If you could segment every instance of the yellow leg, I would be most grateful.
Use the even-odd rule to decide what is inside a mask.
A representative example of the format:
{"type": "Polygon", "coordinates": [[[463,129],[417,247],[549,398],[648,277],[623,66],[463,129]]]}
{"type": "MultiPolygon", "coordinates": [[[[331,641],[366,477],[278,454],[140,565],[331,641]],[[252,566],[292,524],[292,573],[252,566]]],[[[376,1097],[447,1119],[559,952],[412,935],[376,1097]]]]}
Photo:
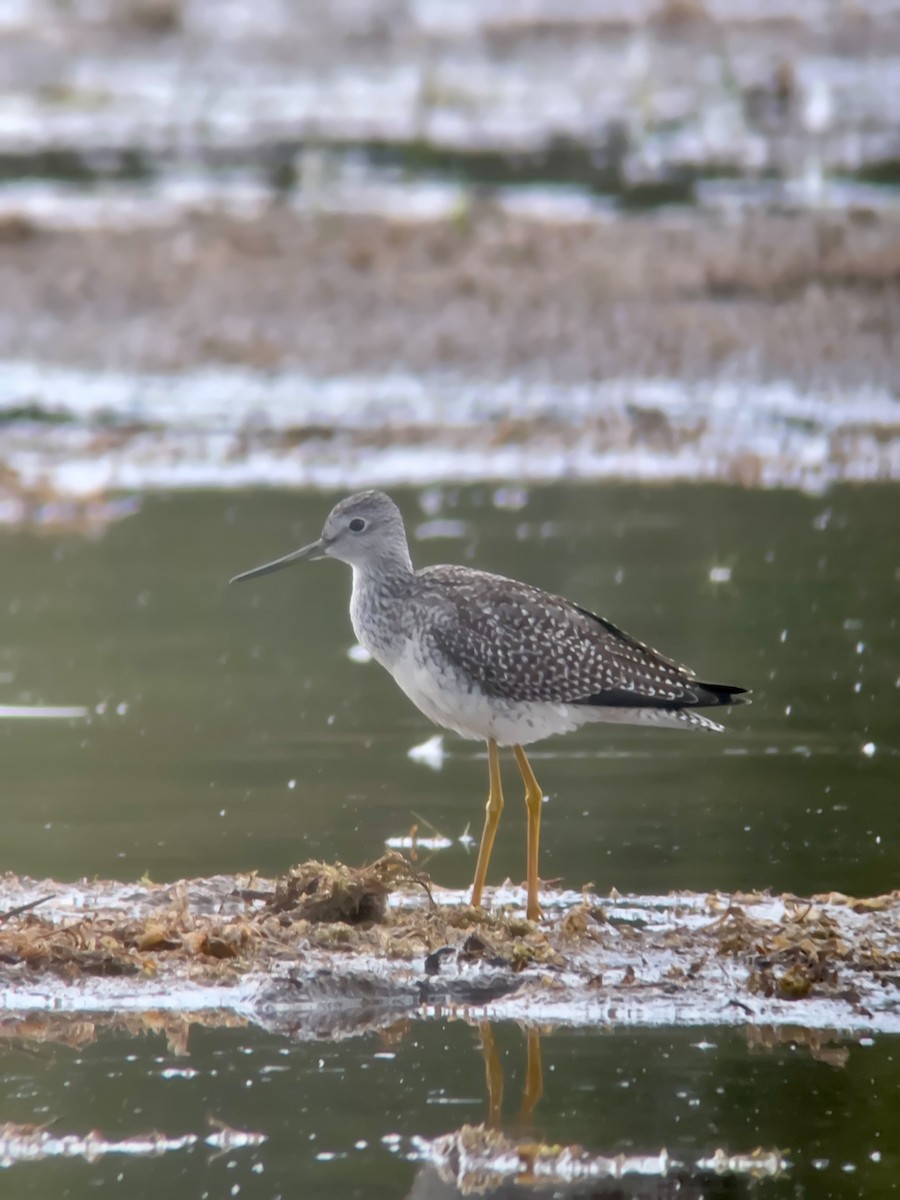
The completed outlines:
{"type": "Polygon", "coordinates": [[[501,1115],[504,1085],[503,1070],[496,1047],[490,1022],[485,1021],[480,1023],[479,1028],[488,1094],[489,1110],[487,1124],[489,1128],[498,1128],[501,1123],[501,1115]]]}
{"type": "Polygon", "coordinates": [[[501,781],[497,745],[495,739],[489,738],[488,743],[489,776],[490,782],[485,821],[478,857],[472,892],[471,902],[473,906],[480,906],[482,902],[482,894],[489,862],[504,802],[501,781]]]}
{"type": "Polygon", "coordinates": [[[514,752],[525,786],[525,801],[527,809],[527,905],[526,914],[528,919],[536,921],[540,919],[541,913],[538,900],[538,859],[541,807],[543,802],[543,793],[536,779],[523,749],[520,745],[515,745],[514,752]]]}
{"type": "Polygon", "coordinates": [[[531,1118],[536,1107],[543,1094],[541,1050],[539,1029],[528,1028],[526,1032],[527,1044],[527,1056],[526,1079],[521,1108],[519,1114],[519,1121],[528,1122],[531,1118]]]}

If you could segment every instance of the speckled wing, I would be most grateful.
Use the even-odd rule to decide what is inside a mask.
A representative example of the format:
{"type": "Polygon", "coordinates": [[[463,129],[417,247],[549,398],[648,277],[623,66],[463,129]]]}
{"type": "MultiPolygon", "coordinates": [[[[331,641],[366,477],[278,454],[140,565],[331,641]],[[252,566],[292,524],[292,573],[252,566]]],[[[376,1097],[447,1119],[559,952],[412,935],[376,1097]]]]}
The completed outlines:
{"type": "Polygon", "coordinates": [[[429,635],[435,649],[480,686],[486,694],[515,701],[669,709],[735,703],[742,688],[698,683],[691,672],[619,630],[615,625],[559,597],[523,583],[462,567],[444,566],[426,569],[417,576],[423,597],[433,590],[444,602],[435,605],[429,635]]]}

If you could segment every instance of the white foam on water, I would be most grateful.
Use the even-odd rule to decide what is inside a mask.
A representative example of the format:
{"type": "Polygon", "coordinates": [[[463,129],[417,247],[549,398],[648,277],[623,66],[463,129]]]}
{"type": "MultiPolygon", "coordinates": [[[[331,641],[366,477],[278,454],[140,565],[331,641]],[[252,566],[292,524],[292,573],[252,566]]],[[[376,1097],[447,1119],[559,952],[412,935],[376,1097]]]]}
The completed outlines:
{"type": "Polygon", "coordinates": [[[385,845],[392,849],[419,849],[435,851],[451,848],[454,844],[451,839],[439,835],[431,836],[414,837],[407,835],[400,837],[392,837],[385,839],[385,845]]]}
{"type": "Polygon", "coordinates": [[[88,716],[90,710],[84,706],[50,706],[28,705],[0,705],[0,719],[28,719],[55,720],[80,719],[88,716]]]}
{"type": "Polygon", "coordinates": [[[366,664],[373,661],[371,653],[366,648],[359,644],[352,644],[347,651],[347,657],[353,662],[360,664],[366,664]]]}
{"type": "Polygon", "coordinates": [[[444,736],[438,733],[424,742],[413,747],[407,752],[407,757],[411,760],[429,766],[432,770],[440,771],[443,766],[445,757],[444,736]]]}

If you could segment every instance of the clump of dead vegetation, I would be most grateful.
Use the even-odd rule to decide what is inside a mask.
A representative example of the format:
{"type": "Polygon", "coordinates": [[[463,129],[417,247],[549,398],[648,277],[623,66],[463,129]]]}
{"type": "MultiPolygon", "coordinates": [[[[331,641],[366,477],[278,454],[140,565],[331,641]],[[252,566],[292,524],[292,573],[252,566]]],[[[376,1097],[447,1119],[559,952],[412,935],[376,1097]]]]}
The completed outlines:
{"type": "Polygon", "coordinates": [[[265,900],[264,914],[283,916],[283,924],[304,920],[313,923],[343,923],[349,925],[367,925],[384,921],[387,910],[387,897],[393,889],[406,884],[420,884],[427,892],[428,882],[400,854],[387,854],[366,868],[349,868],[340,863],[331,865],[312,861],[293,867],[276,882],[274,893],[246,891],[244,897],[265,900]]]}
{"type": "Polygon", "coordinates": [[[896,903],[896,895],[860,899],[833,894],[806,901],[789,901],[785,906],[785,918],[780,921],[752,919],[740,905],[731,905],[714,925],[719,953],[741,958],[749,968],[748,988],[751,993],[788,1000],[802,999],[814,994],[854,998],[842,982],[842,968],[846,966],[876,974],[895,971],[900,962],[900,945],[886,948],[864,934],[850,940],[833,914],[825,911],[821,900],[833,905],[839,903],[860,915],[885,911],[896,903]]]}
{"type": "Polygon", "coordinates": [[[100,909],[61,920],[41,916],[39,900],[0,914],[0,966],[65,978],[153,975],[164,964],[180,964],[190,978],[223,981],[278,960],[294,960],[302,947],[371,955],[390,960],[423,960],[425,975],[436,975],[449,957],[461,965],[476,963],[518,972],[532,966],[563,967],[563,946],[585,936],[589,925],[599,926],[588,907],[568,913],[551,931],[508,911],[489,912],[462,904],[439,905],[434,902],[429,879],[400,854],[392,851],[371,864],[360,868],[312,861],[300,864],[266,887],[252,877],[245,886],[232,890],[216,912],[199,911],[203,906],[191,903],[187,885],[176,885],[167,893],[165,907],[151,905],[145,916],[100,909]],[[421,896],[421,902],[390,907],[388,897],[396,889],[421,896]]]}
{"type": "Polygon", "coordinates": [[[602,906],[589,894],[554,905],[547,885],[547,914],[541,922],[527,921],[516,904],[494,903],[490,911],[460,902],[460,897],[433,889],[429,878],[399,853],[390,852],[364,868],[307,861],[275,880],[226,876],[162,885],[80,884],[74,898],[61,901],[49,894],[63,885],[47,884],[46,895],[35,899],[35,886],[7,877],[8,895],[27,901],[0,913],[0,986],[16,987],[48,975],[69,983],[96,977],[133,977],[137,989],[144,980],[229,986],[245,978],[295,981],[325,971],[352,996],[354,984],[377,977],[407,1003],[473,1003],[487,985],[499,996],[528,988],[535,994],[573,995],[601,1004],[634,1004],[638,996],[692,999],[721,992],[721,959],[730,958],[737,966],[726,1002],[752,1013],[745,1000],[800,1001],[813,997],[837,1001],[863,1017],[896,985],[900,956],[896,933],[900,894],[863,900],[833,895],[805,900],[757,895],[677,897],[664,903],[612,894],[602,906]]]}
{"type": "Polygon", "coordinates": [[[422,962],[425,975],[439,975],[444,964],[451,961],[460,966],[478,964],[517,973],[534,966],[564,967],[564,945],[580,938],[594,921],[587,906],[569,913],[551,930],[504,909],[493,912],[463,904],[436,904],[429,879],[400,854],[390,853],[363,869],[312,862],[298,865],[277,881],[273,890],[244,889],[243,897],[264,903],[254,923],[267,936],[289,929],[294,937],[317,949],[368,953],[383,959],[422,962]],[[418,896],[421,902],[390,906],[387,898],[395,890],[418,896]]]}
{"type": "Polygon", "coordinates": [[[140,918],[88,914],[58,923],[30,911],[0,925],[0,966],[17,967],[31,974],[52,974],[71,981],[81,977],[103,977],[153,975],[162,957],[213,967],[217,964],[233,964],[242,959],[248,966],[257,937],[250,922],[218,920],[214,918],[193,916],[186,907],[140,918]]]}

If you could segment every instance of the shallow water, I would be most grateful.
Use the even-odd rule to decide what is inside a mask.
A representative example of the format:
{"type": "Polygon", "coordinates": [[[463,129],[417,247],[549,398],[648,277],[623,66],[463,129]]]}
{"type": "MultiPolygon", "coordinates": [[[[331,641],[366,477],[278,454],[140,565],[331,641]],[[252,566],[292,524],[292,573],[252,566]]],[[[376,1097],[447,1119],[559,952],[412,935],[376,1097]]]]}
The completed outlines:
{"type": "MultiPolygon", "coordinates": [[[[167,878],[253,868],[272,874],[310,855],[359,862],[414,825],[452,838],[453,847],[420,860],[441,885],[467,886],[475,860],[458,836],[480,828],[486,769],[480,746],[447,737],[439,771],[407,755],[435,733],[377,666],[351,660],[347,568],[326,562],[229,589],[228,576],[315,537],[333,496],[273,492],[156,497],[97,540],[4,532],[0,704],[19,713],[0,720],[6,798],[1,868],[35,875],[167,878]],[[89,716],[20,715],[28,708],[87,707],[89,716]]],[[[714,679],[752,687],[755,703],[730,714],[726,735],[596,728],[534,748],[534,768],[548,795],[542,849],[542,876],[633,892],[771,887],[780,891],[875,893],[897,886],[897,690],[900,679],[896,497],[888,488],[836,488],[823,497],[711,487],[584,486],[532,490],[484,487],[397,493],[416,538],[417,562],[469,561],[561,591],[714,679]]],[[[21,1165],[3,1176],[4,1195],[82,1194],[90,1182],[139,1196],[166,1187],[171,1195],[288,1195],[302,1181],[315,1196],[404,1196],[425,1167],[410,1161],[413,1134],[433,1136],[485,1117],[486,1099],[476,1031],[461,1022],[397,1030],[397,1045],[371,1036],[333,1045],[303,1044],[250,1029],[192,1031],[189,1058],[174,1058],[162,1038],[106,1033],[80,1051],[50,1044],[0,1049],[0,1122],[59,1120],[66,1133],[98,1127],[111,1139],[149,1131],[204,1134],[207,1115],[270,1135],[267,1144],[214,1158],[204,1146],[156,1159],[21,1165]]],[[[850,1048],[845,1066],[818,1059],[802,1042],[752,1050],[740,1032],[692,1030],[558,1032],[544,1038],[544,1097],[534,1115],[535,1132],[549,1141],[580,1142],[597,1154],[669,1152],[679,1158],[780,1146],[794,1164],[785,1180],[759,1184],[760,1195],[884,1195],[900,1185],[900,1166],[888,1132],[897,1125],[895,1039],[836,1039],[850,1048]]],[[[514,772],[508,771],[508,805],[491,868],[492,881],[524,874],[525,822],[514,772]]],[[[525,1044],[516,1029],[501,1028],[510,1115],[520,1094],[525,1044]]]]}
{"type": "MultiPolygon", "coordinates": [[[[440,772],[407,756],[435,732],[376,665],[351,660],[347,568],[326,562],[229,588],[228,576],[315,537],[332,496],[259,493],[155,498],[99,540],[4,534],[6,624],[0,655],[0,704],[88,707],[86,720],[19,720],[0,723],[7,782],[5,865],[32,874],[172,877],[256,867],[271,874],[310,854],[359,862],[416,821],[453,839],[480,824],[486,770],[482,746],[448,736],[440,772]]],[[[755,703],[732,711],[725,736],[596,728],[534,747],[535,768],[547,794],[544,874],[629,891],[755,887],[873,893],[895,886],[898,655],[896,514],[891,490],[838,488],[826,498],[722,488],[582,487],[531,491],[484,488],[400,495],[410,524],[424,538],[413,547],[417,562],[467,561],[528,579],[575,598],[713,679],[749,686],[755,703]]],[[[518,877],[524,865],[524,810],[513,771],[493,875],[518,877]]],[[[473,872],[472,854],[458,844],[432,863],[438,881],[460,887],[473,872]]]]}
{"type": "MultiPolygon", "coordinates": [[[[3,1178],[5,1196],[82,1195],[94,1187],[125,1195],[274,1197],[300,1194],[339,1198],[451,1197],[455,1192],[434,1187],[432,1168],[414,1161],[411,1131],[430,1138],[488,1117],[488,1099],[477,1030],[458,1022],[417,1026],[396,1041],[370,1036],[340,1045],[307,1044],[245,1030],[192,1032],[189,1058],[173,1056],[161,1036],[135,1039],[109,1033],[85,1048],[41,1047],[37,1054],[14,1047],[4,1053],[5,1113],[26,1120],[75,1115],[120,1134],[158,1128],[173,1133],[205,1132],[210,1114],[236,1127],[267,1130],[265,1145],[215,1157],[204,1147],[147,1160],[106,1159],[96,1164],[53,1162],[11,1169],[3,1178]]],[[[887,1195],[896,1180],[896,1044],[850,1044],[846,1065],[838,1068],[793,1045],[751,1048],[742,1034],[712,1029],[554,1033],[541,1039],[544,1093],[531,1118],[518,1119],[524,1085],[524,1036],[515,1026],[499,1025],[493,1030],[504,1071],[503,1125],[512,1132],[542,1136],[549,1142],[580,1143],[607,1155],[667,1152],[676,1159],[692,1161],[722,1145],[745,1153],[758,1145],[782,1147],[792,1165],[785,1177],[749,1188],[723,1180],[688,1195],[831,1196],[887,1195]]]]}

